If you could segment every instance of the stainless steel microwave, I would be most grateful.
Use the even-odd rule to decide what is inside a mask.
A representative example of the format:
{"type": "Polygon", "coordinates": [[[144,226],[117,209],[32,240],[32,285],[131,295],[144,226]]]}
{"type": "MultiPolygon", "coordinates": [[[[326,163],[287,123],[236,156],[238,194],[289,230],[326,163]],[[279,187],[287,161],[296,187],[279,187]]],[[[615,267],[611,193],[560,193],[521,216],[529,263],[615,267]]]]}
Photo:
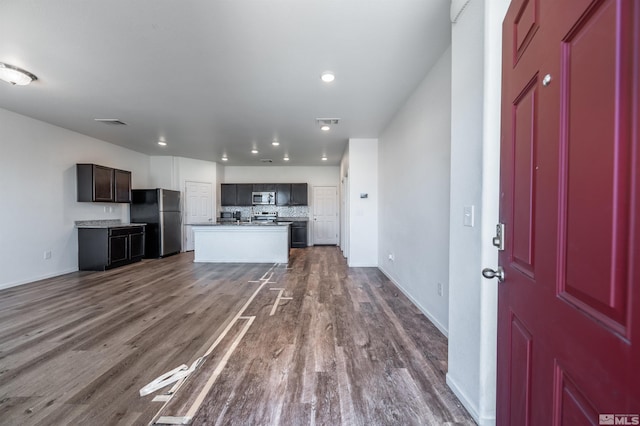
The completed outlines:
{"type": "Polygon", "coordinates": [[[252,192],[252,205],[275,205],[276,201],[275,192],[252,192]]]}

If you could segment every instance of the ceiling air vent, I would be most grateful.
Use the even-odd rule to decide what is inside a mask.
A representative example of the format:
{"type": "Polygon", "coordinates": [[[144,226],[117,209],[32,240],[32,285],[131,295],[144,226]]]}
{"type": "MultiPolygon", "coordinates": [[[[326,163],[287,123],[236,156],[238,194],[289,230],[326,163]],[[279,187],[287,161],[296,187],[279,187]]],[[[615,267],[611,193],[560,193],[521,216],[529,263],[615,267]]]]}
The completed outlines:
{"type": "Polygon", "coordinates": [[[316,118],[316,120],[317,124],[321,126],[325,125],[329,125],[330,126],[339,124],[340,120],[339,118],[316,118]]]}
{"type": "Polygon", "coordinates": [[[109,125],[118,125],[116,126],[122,125],[126,125],[126,123],[118,119],[101,119],[96,118],[94,121],[103,123],[109,125]]]}
{"type": "Polygon", "coordinates": [[[265,163],[271,163],[274,161],[271,159],[260,159],[260,162],[265,163]]]}

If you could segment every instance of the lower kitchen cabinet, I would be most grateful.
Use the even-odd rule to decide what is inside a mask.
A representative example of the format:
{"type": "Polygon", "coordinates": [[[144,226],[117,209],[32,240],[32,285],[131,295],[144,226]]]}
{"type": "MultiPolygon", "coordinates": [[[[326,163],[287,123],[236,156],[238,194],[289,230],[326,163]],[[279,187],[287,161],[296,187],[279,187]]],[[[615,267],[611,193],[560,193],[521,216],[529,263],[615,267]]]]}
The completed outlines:
{"type": "Polygon", "coordinates": [[[308,244],[307,243],[307,221],[294,221],[290,226],[290,247],[295,248],[306,248],[308,244]]]}
{"type": "Polygon", "coordinates": [[[78,228],[79,270],[105,270],[136,262],[143,258],[145,249],[144,243],[145,231],[144,226],[129,226],[125,227],[101,228],[78,228]]]}

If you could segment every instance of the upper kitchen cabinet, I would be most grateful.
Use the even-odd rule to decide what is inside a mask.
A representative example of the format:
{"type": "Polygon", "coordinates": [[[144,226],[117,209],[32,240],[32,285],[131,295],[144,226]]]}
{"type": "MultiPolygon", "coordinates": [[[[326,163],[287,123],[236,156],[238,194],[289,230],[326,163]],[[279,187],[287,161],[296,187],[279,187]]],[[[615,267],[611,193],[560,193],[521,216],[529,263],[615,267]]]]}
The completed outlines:
{"type": "Polygon", "coordinates": [[[308,185],[305,183],[298,184],[291,184],[291,194],[290,205],[304,206],[308,205],[308,185]]]}
{"type": "Polygon", "coordinates": [[[252,200],[253,184],[221,184],[221,206],[252,206],[252,200]]]}
{"type": "Polygon", "coordinates": [[[253,188],[253,184],[237,184],[237,206],[253,206],[252,198],[253,188]]]}
{"type": "Polygon", "coordinates": [[[76,164],[77,178],[77,200],[80,202],[106,202],[129,203],[131,200],[131,172],[122,170],[118,170],[107,167],[94,164],[76,164]]]}
{"type": "Polygon", "coordinates": [[[290,205],[291,193],[291,184],[276,184],[275,188],[276,194],[276,204],[279,206],[286,206],[290,205]]]}
{"type": "Polygon", "coordinates": [[[276,184],[276,195],[277,205],[282,206],[304,206],[308,205],[308,194],[307,196],[308,186],[306,183],[301,183],[297,184],[276,184]]]}
{"type": "Polygon", "coordinates": [[[237,200],[237,184],[221,184],[221,206],[236,206],[237,200]]]}
{"type": "Polygon", "coordinates": [[[272,192],[276,191],[276,184],[271,184],[267,183],[267,184],[262,183],[260,184],[255,184],[254,182],[253,187],[253,191],[256,192],[272,192]]]}
{"type": "Polygon", "coordinates": [[[115,203],[131,203],[131,172],[122,170],[115,169],[114,171],[115,203]]]}
{"type": "Polygon", "coordinates": [[[276,192],[276,206],[308,206],[308,183],[286,184],[268,184],[221,184],[221,206],[253,206],[252,192],[276,192]]]}

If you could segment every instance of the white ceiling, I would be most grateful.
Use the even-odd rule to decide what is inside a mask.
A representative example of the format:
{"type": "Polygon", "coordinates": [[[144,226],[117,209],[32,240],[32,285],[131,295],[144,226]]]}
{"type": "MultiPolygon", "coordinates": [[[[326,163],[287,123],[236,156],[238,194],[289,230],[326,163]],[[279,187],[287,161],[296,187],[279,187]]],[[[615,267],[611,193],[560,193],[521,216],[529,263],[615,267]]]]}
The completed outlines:
{"type": "Polygon", "coordinates": [[[273,159],[273,165],[338,165],[348,138],[377,137],[450,42],[449,0],[114,0],[102,1],[0,0],[0,61],[24,68],[39,78],[29,86],[14,86],[0,81],[0,107],[150,155],[173,155],[215,161],[228,154],[228,165],[260,165],[259,158],[273,159]],[[341,118],[341,123],[328,132],[321,132],[315,118],[341,118]],[[118,118],[128,126],[112,126],[93,121],[97,118],[118,118]],[[331,84],[322,83],[319,75],[326,70],[334,71],[337,79],[331,84]],[[166,138],[167,147],[157,145],[158,138],[166,138]],[[275,149],[270,143],[276,137],[281,145],[275,149]],[[288,153],[292,161],[283,163],[283,154],[288,153]],[[249,152],[254,146],[260,150],[258,156],[249,152]],[[329,161],[320,161],[324,153],[329,161]]]}

